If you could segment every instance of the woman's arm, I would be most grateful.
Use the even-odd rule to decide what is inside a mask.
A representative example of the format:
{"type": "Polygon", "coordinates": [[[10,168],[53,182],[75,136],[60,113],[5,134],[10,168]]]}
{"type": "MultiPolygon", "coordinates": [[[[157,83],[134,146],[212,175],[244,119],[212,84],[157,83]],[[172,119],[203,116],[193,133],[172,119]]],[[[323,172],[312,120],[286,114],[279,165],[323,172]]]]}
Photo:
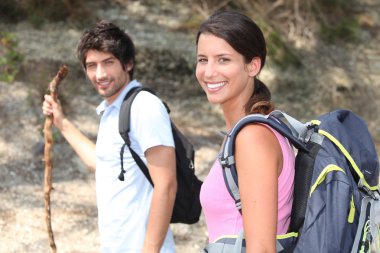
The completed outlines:
{"type": "Polygon", "coordinates": [[[254,252],[276,252],[276,246],[277,219],[278,191],[278,177],[281,173],[283,161],[281,147],[276,137],[272,131],[264,125],[256,124],[249,125],[242,129],[238,135],[236,141],[236,162],[242,206],[243,222],[247,247],[247,253],[254,252]]]}

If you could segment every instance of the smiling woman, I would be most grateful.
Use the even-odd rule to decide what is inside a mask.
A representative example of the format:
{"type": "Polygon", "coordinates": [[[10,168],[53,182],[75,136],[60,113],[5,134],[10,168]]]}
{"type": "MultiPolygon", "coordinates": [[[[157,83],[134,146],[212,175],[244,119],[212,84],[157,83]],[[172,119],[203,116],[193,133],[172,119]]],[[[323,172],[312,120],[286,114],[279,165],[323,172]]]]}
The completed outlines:
{"type": "MultiPolygon", "coordinates": [[[[214,103],[219,103],[225,105],[233,98],[240,94],[248,96],[253,92],[253,78],[256,76],[260,69],[260,59],[256,57],[252,59],[249,63],[245,63],[243,56],[236,51],[224,40],[214,35],[205,33],[200,35],[198,41],[197,60],[196,75],[199,82],[207,95],[209,102],[214,103]]],[[[235,103],[233,99],[231,103],[235,103]]],[[[243,109],[243,105],[239,107],[243,109]]],[[[248,97],[244,100],[250,99],[248,97]]]]}
{"type": "MultiPolygon", "coordinates": [[[[276,131],[268,126],[260,124],[252,124],[244,127],[238,134],[235,143],[236,153],[235,158],[236,166],[239,177],[239,189],[242,209],[238,210],[234,200],[230,195],[225,185],[220,159],[216,160],[203,184],[200,196],[206,220],[210,244],[221,237],[230,236],[236,236],[244,231],[247,252],[276,252],[276,234],[285,234],[289,225],[293,196],[294,166],[295,158],[292,148],[286,139],[276,131]]],[[[196,76],[210,103],[220,104],[222,108],[227,132],[246,115],[255,113],[268,114],[274,109],[269,89],[257,77],[265,63],[266,53],[266,46],[263,34],[258,26],[245,15],[232,11],[216,12],[200,26],[196,41],[197,45],[197,57],[196,76]]],[[[207,248],[206,252],[210,252],[211,248],[207,248]]]]}

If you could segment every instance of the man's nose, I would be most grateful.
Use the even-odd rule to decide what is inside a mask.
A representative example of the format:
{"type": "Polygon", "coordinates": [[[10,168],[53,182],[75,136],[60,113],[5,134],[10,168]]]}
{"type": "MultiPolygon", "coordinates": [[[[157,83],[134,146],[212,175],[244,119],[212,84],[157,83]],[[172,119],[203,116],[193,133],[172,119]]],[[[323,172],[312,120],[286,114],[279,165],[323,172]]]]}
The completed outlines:
{"type": "Polygon", "coordinates": [[[100,64],[97,66],[96,73],[96,77],[97,79],[101,79],[105,77],[107,76],[105,75],[107,75],[104,67],[100,64]]]}

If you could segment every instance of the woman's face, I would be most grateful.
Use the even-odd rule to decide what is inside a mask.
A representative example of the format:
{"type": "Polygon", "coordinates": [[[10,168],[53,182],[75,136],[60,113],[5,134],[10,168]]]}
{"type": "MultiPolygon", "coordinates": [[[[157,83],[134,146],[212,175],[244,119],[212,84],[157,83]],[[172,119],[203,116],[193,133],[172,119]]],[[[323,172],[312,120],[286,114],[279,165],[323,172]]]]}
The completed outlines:
{"type": "Polygon", "coordinates": [[[197,50],[197,55],[196,76],[199,83],[205,92],[210,103],[218,104],[222,104],[242,96],[248,99],[253,91],[253,78],[258,73],[260,66],[260,60],[256,58],[249,63],[245,63],[243,55],[234,50],[225,40],[210,34],[201,34],[198,41],[197,50]]]}

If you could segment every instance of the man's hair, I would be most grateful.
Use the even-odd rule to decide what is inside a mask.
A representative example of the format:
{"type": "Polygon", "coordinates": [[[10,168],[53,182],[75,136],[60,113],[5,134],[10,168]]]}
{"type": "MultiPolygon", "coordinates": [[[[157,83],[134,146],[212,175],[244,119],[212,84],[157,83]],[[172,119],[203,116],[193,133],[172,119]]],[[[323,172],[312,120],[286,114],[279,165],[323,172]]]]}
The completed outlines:
{"type": "Polygon", "coordinates": [[[128,34],[120,29],[119,27],[108,21],[102,20],[95,24],[95,25],[84,31],[80,39],[77,49],[77,56],[82,65],[83,68],[86,69],[86,58],[88,50],[96,50],[102,52],[107,52],[113,54],[121,63],[124,70],[125,70],[127,64],[132,64],[132,68],[129,72],[131,80],[133,77],[133,73],[135,61],[135,48],[132,40],[128,34]]]}

